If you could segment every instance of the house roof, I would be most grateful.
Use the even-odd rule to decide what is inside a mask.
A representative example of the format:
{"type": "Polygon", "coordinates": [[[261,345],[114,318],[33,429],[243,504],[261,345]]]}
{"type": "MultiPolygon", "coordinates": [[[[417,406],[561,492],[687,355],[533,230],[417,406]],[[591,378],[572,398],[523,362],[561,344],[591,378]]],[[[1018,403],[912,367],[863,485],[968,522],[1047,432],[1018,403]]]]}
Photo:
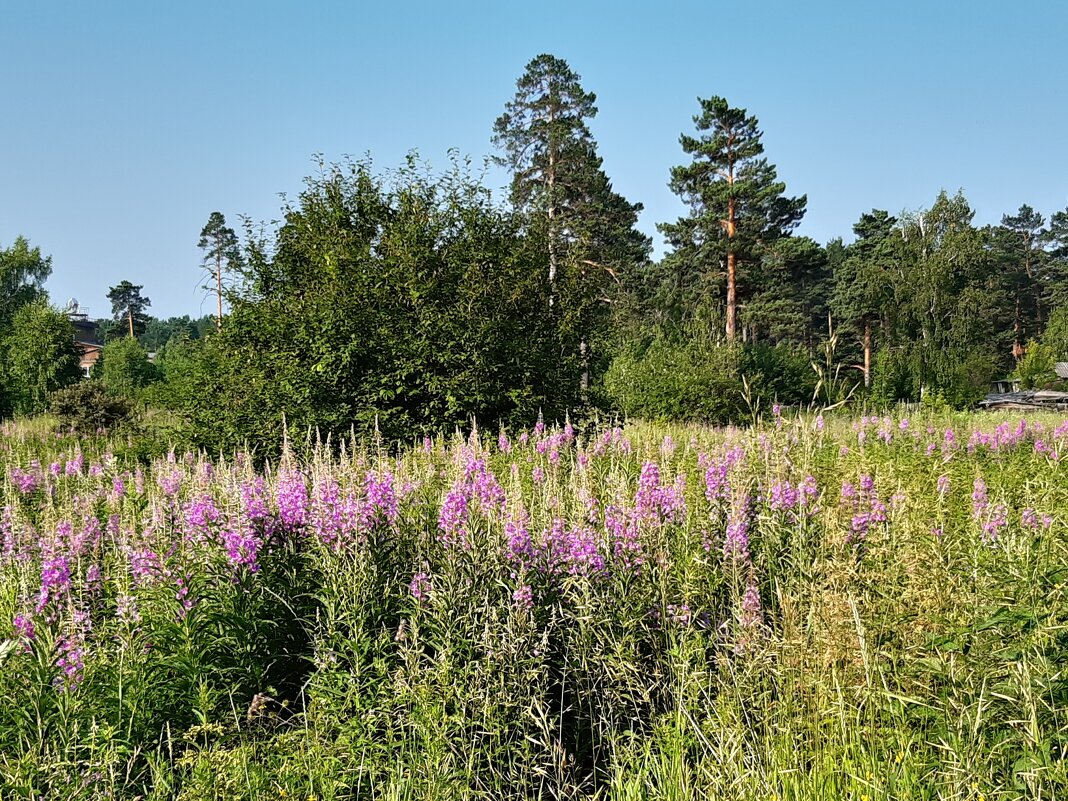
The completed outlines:
{"type": "Polygon", "coordinates": [[[1054,371],[1059,378],[1068,379],[1068,362],[1056,362],[1054,365],[1054,371]]]}

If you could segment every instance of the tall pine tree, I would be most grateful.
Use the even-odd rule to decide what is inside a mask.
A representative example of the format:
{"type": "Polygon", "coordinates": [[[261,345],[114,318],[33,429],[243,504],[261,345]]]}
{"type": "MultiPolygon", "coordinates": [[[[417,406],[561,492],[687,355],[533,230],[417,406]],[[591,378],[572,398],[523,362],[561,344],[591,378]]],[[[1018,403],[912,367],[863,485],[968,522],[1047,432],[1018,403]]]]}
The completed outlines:
{"type": "Polygon", "coordinates": [[[225,216],[220,212],[216,211],[211,213],[208,221],[202,229],[198,247],[205,251],[202,262],[205,268],[213,273],[217,298],[217,310],[216,327],[221,330],[223,307],[223,269],[225,264],[230,270],[240,265],[241,259],[238,239],[234,230],[226,225],[225,216]]]}
{"type": "Polygon", "coordinates": [[[606,173],[586,121],[596,116],[595,95],[582,89],[580,78],[563,59],[543,53],[530,61],[517,83],[517,92],[495,123],[493,143],[501,152],[496,161],[512,170],[511,199],[516,209],[528,218],[531,230],[545,238],[548,296],[562,326],[575,336],[582,361],[582,386],[588,385],[591,360],[590,346],[606,318],[607,304],[618,292],[618,287],[629,285],[635,268],[647,262],[651,241],[635,228],[641,205],[630,203],[615,191],[606,173]]]}
{"type": "Polygon", "coordinates": [[[757,262],[765,245],[788,234],[802,218],[808,199],[804,196],[793,198],[785,196],[785,184],[778,181],[775,167],[762,157],[764,151],[757,119],[741,108],[732,108],[721,96],[699,100],[702,112],[693,118],[699,133],[696,137],[684,134],[679,138],[684,152],[694,157],[692,163],[672,168],[670,186],[691,208],[690,214],[674,223],[661,225],[660,229],[675,251],[670,261],[687,261],[692,269],[704,274],[725,269],[726,338],[732,341],[736,338],[742,266],[757,262]]]}

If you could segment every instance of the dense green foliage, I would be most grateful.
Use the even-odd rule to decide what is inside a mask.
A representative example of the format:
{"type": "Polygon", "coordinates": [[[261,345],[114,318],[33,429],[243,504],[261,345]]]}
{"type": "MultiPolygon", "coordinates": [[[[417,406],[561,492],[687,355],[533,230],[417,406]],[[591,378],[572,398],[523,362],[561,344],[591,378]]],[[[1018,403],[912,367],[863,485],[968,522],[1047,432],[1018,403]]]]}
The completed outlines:
{"type": "Polygon", "coordinates": [[[94,370],[105,388],[112,393],[132,398],[138,396],[140,392],[159,378],[156,366],[150,362],[147,353],[138,340],[130,337],[124,337],[110,341],[104,346],[94,370]]]}
{"type": "Polygon", "coordinates": [[[49,412],[58,419],[61,430],[83,434],[90,434],[111,431],[131,418],[132,408],[130,400],[122,395],[111,392],[101,381],[87,380],[75,383],[53,392],[49,400],[49,412]]]}
{"type": "MultiPolygon", "coordinates": [[[[440,179],[425,175],[414,160],[387,180],[374,175],[366,164],[353,163],[325,169],[285,211],[285,221],[271,242],[250,242],[242,284],[230,294],[231,311],[220,333],[179,357],[177,406],[190,413],[195,432],[205,443],[276,445],[284,419],[291,431],[317,430],[324,435],[377,429],[388,438],[406,439],[466,421],[534,417],[540,409],[560,416],[577,402],[579,359],[577,333],[558,322],[563,303],[550,308],[549,291],[538,267],[545,242],[535,233],[523,232],[519,218],[495,206],[459,165],[440,179]],[[190,353],[200,353],[208,363],[203,369],[187,364],[190,353]]],[[[170,381],[174,358],[167,352],[162,365],[170,381]]]]}
{"type": "Polygon", "coordinates": [[[125,439],[56,437],[54,431],[7,424],[0,439],[0,697],[19,701],[0,705],[0,796],[46,799],[531,799],[903,799],[1056,799],[1068,793],[1068,572],[1068,423],[1059,418],[778,416],[751,430],[637,426],[576,436],[569,428],[433,441],[390,457],[375,445],[291,454],[259,473],[247,457],[164,456],[146,466],[115,455],[125,439]]]}
{"type": "MultiPolygon", "coordinates": [[[[276,450],[284,425],[295,436],[381,433],[391,442],[447,430],[473,419],[484,426],[543,415],[582,422],[606,415],[728,422],[760,416],[776,405],[860,403],[882,408],[902,402],[967,409],[985,395],[991,380],[1014,376],[1026,388],[1060,388],[1052,365],[1068,358],[1068,210],[1045,217],[1027,204],[990,226],[978,226],[966,197],[940,192],[928,208],[910,212],[865,211],[853,227],[854,239],[821,243],[795,233],[808,198],[790,193],[766,154],[757,117],[717,96],[701,99],[694,132],[679,137],[688,162],[670,170],[670,186],[689,207],[684,217],[658,225],[669,249],[653,263],[649,239],[636,228],[641,206],[615,191],[592,132],[597,97],[563,59],[544,53],[530,60],[492,129],[497,163],[509,170],[508,204],[495,203],[483,180],[462,163],[438,175],[422,169],[415,157],[397,171],[375,171],[368,162],[321,165],[298,198],[285,203],[276,226],[246,224],[241,237],[214,211],[199,235],[216,315],[153,320],[141,286],[125,280],[110,292],[115,318],[99,328],[103,342],[136,336],[155,368],[130,344],[111,344],[100,368],[109,387],[169,409],[185,441],[217,450],[248,444],[263,455],[276,450]]],[[[15,309],[40,297],[52,262],[22,239],[0,254],[0,342],[8,336],[15,309]]],[[[0,415],[40,408],[43,395],[12,379],[0,386],[0,415]]]]}
{"type": "Polygon", "coordinates": [[[21,415],[34,415],[46,410],[50,393],[79,379],[81,375],[78,355],[74,342],[74,328],[66,315],[54,309],[42,298],[22,305],[12,316],[8,335],[0,343],[0,375],[3,379],[4,393],[13,413],[21,415]]]}

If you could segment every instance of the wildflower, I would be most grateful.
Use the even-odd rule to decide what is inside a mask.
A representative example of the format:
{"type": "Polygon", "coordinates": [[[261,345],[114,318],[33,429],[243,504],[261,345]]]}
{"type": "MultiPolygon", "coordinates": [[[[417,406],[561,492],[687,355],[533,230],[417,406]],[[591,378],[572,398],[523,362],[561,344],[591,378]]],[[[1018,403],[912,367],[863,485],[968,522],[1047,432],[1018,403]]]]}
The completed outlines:
{"type": "Polygon", "coordinates": [[[752,628],[757,626],[761,623],[762,617],[762,606],[759,591],[754,581],[750,579],[743,597],[741,607],[741,623],[744,628],[752,628]]]}
{"type": "Polygon", "coordinates": [[[449,546],[457,544],[466,549],[468,547],[466,526],[469,504],[471,497],[471,488],[468,482],[463,480],[454,485],[446,497],[439,514],[438,527],[440,531],[439,538],[442,543],[449,546]]]}
{"type": "Polygon", "coordinates": [[[533,591],[530,585],[525,583],[518,586],[512,595],[513,602],[520,608],[526,610],[532,609],[533,605],[533,591]]]}
{"type": "Polygon", "coordinates": [[[938,494],[943,497],[949,492],[950,486],[950,480],[948,475],[943,474],[938,477],[936,485],[938,494]]]}
{"type": "Polygon", "coordinates": [[[221,537],[223,545],[227,553],[227,558],[232,567],[236,568],[244,566],[252,573],[259,571],[258,556],[261,545],[261,541],[252,527],[246,524],[242,525],[240,521],[236,521],[223,530],[221,537]]]}
{"type": "Polygon", "coordinates": [[[291,531],[296,531],[302,528],[306,524],[308,509],[308,499],[306,479],[303,473],[299,471],[288,471],[280,474],[277,486],[277,499],[279,520],[284,527],[291,531]]]}
{"type": "Polygon", "coordinates": [[[725,557],[747,562],[749,558],[749,539],[748,535],[749,525],[747,504],[740,504],[733,509],[727,525],[723,551],[725,557]]]}
{"type": "Polygon", "coordinates": [[[430,578],[428,574],[421,572],[414,575],[409,584],[409,590],[414,599],[418,602],[424,601],[429,595],[431,587],[430,578]]]}
{"type": "Polygon", "coordinates": [[[1052,524],[1053,520],[1051,516],[1044,514],[1040,516],[1035,510],[1029,508],[1022,510],[1021,517],[1021,527],[1034,530],[1041,529],[1048,529],[1052,524]]]}
{"type": "Polygon", "coordinates": [[[615,506],[609,506],[605,513],[605,527],[609,535],[614,560],[620,566],[628,570],[637,571],[644,562],[643,547],[639,537],[639,531],[637,521],[623,510],[615,506]]]}
{"type": "Polygon", "coordinates": [[[972,516],[977,519],[983,514],[988,505],[988,500],[987,487],[985,481],[981,478],[976,478],[973,483],[972,504],[972,516]]]}
{"type": "Polygon", "coordinates": [[[35,636],[35,626],[32,617],[20,613],[15,616],[13,622],[13,626],[15,631],[20,638],[27,641],[32,641],[35,636]]]}

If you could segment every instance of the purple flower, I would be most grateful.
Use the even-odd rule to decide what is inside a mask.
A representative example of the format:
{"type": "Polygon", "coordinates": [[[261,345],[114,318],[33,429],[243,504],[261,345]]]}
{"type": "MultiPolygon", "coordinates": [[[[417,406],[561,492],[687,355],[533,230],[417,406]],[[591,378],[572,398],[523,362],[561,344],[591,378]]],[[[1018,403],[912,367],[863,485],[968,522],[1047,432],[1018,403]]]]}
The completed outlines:
{"type": "Polygon", "coordinates": [[[19,638],[26,641],[32,641],[35,636],[35,626],[32,617],[20,613],[15,616],[13,623],[13,627],[19,638]]]}
{"type": "Polygon", "coordinates": [[[422,602],[427,599],[431,590],[431,584],[429,575],[423,571],[414,575],[409,584],[409,590],[413,598],[418,602],[422,602]]]}
{"type": "Polygon", "coordinates": [[[605,527],[608,533],[614,559],[617,564],[627,570],[637,571],[645,561],[643,547],[639,537],[639,527],[637,521],[623,510],[614,506],[609,506],[605,513],[605,527]]]}
{"type": "Polygon", "coordinates": [[[51,600],[65,593],[69,590],[71,582],[71,572],[68,560],[64,557],[56,557],[43,561],[40,586],[35,612],[39,615],[51,600]]]}
{"type": "Polygon", "coordinates": [[[741,625],[745,628],[754,628],[759,626],[762,621],[762,608],[759,590],[754,581],[750,580],[747,585],[741,604],[741,625]]]}
{"type": "Polygon", "coordinates": [[[505,525],[506,544],[505,549],[505,559],[515,565],[518,572],[524,571],[533,565],[536,555],[536,550],[527,527],[527,521],[522,518],[509,520],[505,525]]]}
{"type": "Polygon", "coordinates": [[[939,495],[944,497],[949,492],[950,486],[950,480],[948,475],[943,474],[938,477],[937,482],[937,490],[939,495]]]}
{"type": "Polygon", "coordinates": [[[749,561],[749,539],[748,535],[749,525],[747,504],[741,504],[733,509],[727,525],[723,551],[725,557],[741,561],[749,561]]]}
{"type": "Polygon", "coordinates": [[[395,527],[399,516],[399,504],[395,488],[395,479],[392,473],[384,472],[379,478],[369,472],[363,481],[367,500],[364,519],[362,523],[365,528],[369,528],[380,521],[391,527],[395,527]]]}
{"type": "Polygon", "coordinates": [[[258,556],[261,545],[261,541],[253,528],[247,524],[243,525],[240,521],[234,521],[222,531],[221,537],[223,545],[227,553],[227,559],[233,568],[245,567],[251,572],[255,573],[259,571],[258,556]]]}
{"type": "Polygon", "coordinates": [[[447,546],[458,545],[465,549],[469,547],[466,527],[469,505],[471,498],[471,485],[465,480],[461,480],[455,484],[446,497],[439,514],[438,524],[440,541],[447,546]]]}
{"type": "Polygon", "coordinates": [[[974,519],[979,519],[988,506],[988,496],[986,482],[981,478],[976,478],[973,483],[972,504],[972,514],[974,519]]]}
{"type": "Polygon", "coordinates": [[[983,538],[987,543],[997,541],[1001,530],[1007,525],[1007,507],[1003,504],[998,504],[993,507],[989,517],[983,525],[983,538]]]}
{"type": "Polygon", "coordinates": [[[12,467],[9,474],[11,479],[20,493],[25,495],[31,493],[37,489],[39,485],[39,477],[34,473],[22,471],[19,467],[12,467]]]}
{"type": "Polygon", "coordinates": [[[518,586],[513,593],[512,598],[517,607],[526,610],[532,609],[533,605],[533,591],[530,585],[525,583],[518,586]]]}
{"type": "Polygon", "coordinates": [[[1035,510],[1028,508],[1022,511],[1021,516],[1021,525],[1023,528],[1035,530],[1044,528],[1048,529],[1052,524],[1053,520],[1051,516],[1047,515],[1039,515],[1035,510]]]}
{"type": "Polygon", "coordinates": [[[307,480],[301,471],[292,470],[280,474],[277,485],[276,496],[279,513],[279,520],[284,527],[291,531],[297,531],[303,528],[307,522],[308,506],[307,480]]]}
{"type": "Polygon", "coordinates": [[[789,482],[784,481],[778,482],[772,487],[770,494],[769,503],[771,509],[778,511],[786,511],[794,509],[798,505],[799,499],[799,492],[793,488],[789,482]]]}

